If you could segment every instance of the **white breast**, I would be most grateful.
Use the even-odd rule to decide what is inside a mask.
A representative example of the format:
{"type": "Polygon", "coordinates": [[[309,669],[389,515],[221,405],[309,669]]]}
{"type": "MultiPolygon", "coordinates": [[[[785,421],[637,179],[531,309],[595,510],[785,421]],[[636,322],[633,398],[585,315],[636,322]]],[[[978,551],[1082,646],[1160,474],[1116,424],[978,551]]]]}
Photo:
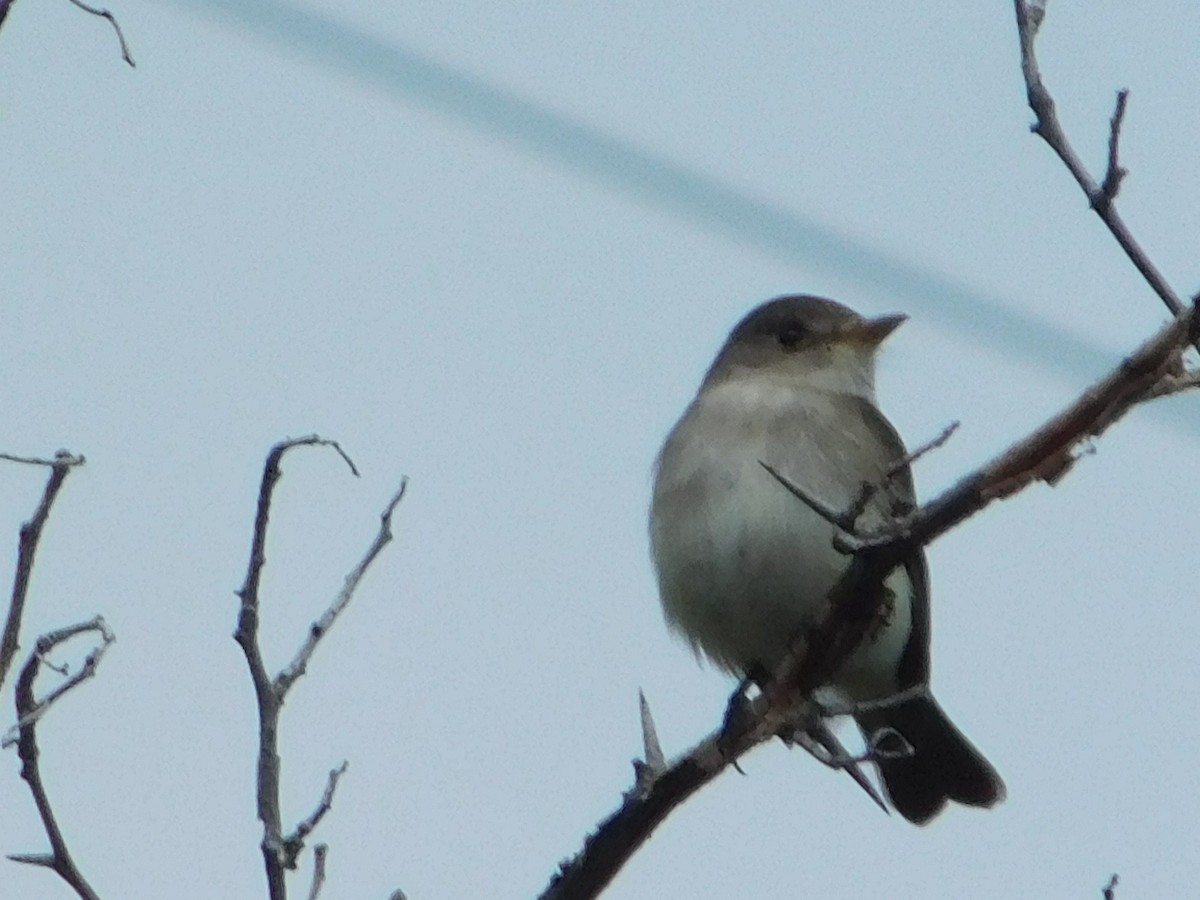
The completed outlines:
{"type": "MultiPolygon", "coordinates": [[[[651,543],[666,619],[698,650],[722,667],[740,674],[757,665],[774,667],[796,634],[825,613],[825,596],[848,562],[832,548],[833,527],[780,485],[759,463],[764,460],[835,508],[848,506],[859,485],[844,474],[860,458],[887,457],[866,429],[837,427],[836,395],[823,391],[797,391],[792,384],[741,378],[706,390],[685,414],[664,445],[657,467],[651,517],[651,543]]],[[[888,579],[897,599],[891,620],[871,644],[860,648],[844,668],[847,692],[857,695],[886,693],[911,628],[911,585],[902,569],[888,579]]]]}

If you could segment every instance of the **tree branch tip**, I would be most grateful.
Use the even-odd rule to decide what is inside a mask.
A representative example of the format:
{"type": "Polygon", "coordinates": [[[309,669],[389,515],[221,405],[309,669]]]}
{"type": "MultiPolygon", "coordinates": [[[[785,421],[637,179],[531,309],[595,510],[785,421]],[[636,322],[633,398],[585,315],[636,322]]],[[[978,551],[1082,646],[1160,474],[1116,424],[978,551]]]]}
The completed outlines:
{"type": "Polygon", "coordinates": [[[329,443],[343,459],[346,463],[354,477],[361,477],[358,469],[353,461],[337,441],[330,441],[329,443]]]}
{"type": "Polygon", "coordinates": [[[40,853],[38,854],[8,854],[6,858],[14,862],[53,869],[55,866],[55,859],[53,855],[49,854],[40,853]]]}
{"type": "Polygon", "coordinates": [[[85,456],[81,454],[76,455],[66,449],[61,449],[55,452],[54,459],[47,459],[39,457],[28,457],[4,452],[0,452],[0,460],[21,464],[39,466],[60,470],[83,466],[86,462],[85,456]]]}
{"type": "Polygon", "coordinates": [[[389,523],[395,510],[401,501],[405,496],[409,481],[408,476],[402,476],[399,487],[386,506],[381,515],[381,517],[385,523],[389,523]]]}
{"type": "MultiPolygon", "coordinates": [[[[667,768],[665,757],[656,732],[656,728],[648,702],[645,697],[644,693],[639,687],[639,708],[643,742],[644,764],[649,771],[656,776],[667,768]]],[[[638,767],[635,761],[635,775],[638,771],[638,767]]]]}
{"type": "Polygon", "coordinates": [[[272,459],[279,460],[288,451],[295,447],[302,446],[319,446],[332,448],[342,459],[355,477],[360,477],[359,471],[351,458],[336,440],[323,438],[316,432],[296,438],[287,438],[276,443],[268,453],[268,462],[272,459]]]}
{"type": "Polygon", "coordinates": [[[114,15],[108,9],[94,8],[79,0],[70,0],[70,2],[78,8],[88,13],[108,20],[118,38],[123,60],[132,68],[137,68],[121,28],[114,15]]]}

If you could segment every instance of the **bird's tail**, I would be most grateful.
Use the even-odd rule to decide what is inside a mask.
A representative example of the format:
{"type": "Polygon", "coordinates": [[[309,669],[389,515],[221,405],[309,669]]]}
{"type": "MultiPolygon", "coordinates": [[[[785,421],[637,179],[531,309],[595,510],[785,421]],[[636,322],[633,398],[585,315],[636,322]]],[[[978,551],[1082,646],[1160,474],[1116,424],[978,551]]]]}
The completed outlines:
{"type": "Polygon", "coordinates": [[[887,795],[895,809],[910,822],[923,825],[936,815],[948,800],[972,806],[990,807],[1004,798],[1005,786],[995,769],[954,725],[931,696],[926,695],[893,707],[880,709],[859,715],[859,724],[865,735],[872,735],[882,728],[891,728],[903,736],[913,749],[912,755],[893,759],[881,759],[878,764],[887,795]]]}

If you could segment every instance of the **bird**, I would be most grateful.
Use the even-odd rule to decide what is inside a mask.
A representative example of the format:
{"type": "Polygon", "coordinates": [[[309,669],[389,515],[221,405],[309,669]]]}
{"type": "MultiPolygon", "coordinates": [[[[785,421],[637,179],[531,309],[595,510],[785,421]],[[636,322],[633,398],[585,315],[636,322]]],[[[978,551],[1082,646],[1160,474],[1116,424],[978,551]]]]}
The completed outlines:
{"type": "MultiPolygon", "coordinates": [[[[733,328],[704,377],[696,395],[665,440],[655,464],[649,522],[651,555],[666,623],[702,657],[739,678],[759,681],[780,664],[796,636],[817,623],[829,592],[851,560],[834,546],[836,526],[785,488],[766,466],[835,510],[846,510],[865,499],[858,526],[879,526],[915,505],[915,492],[905,444],[876,404],[875,371],[879,346],[908,317],[900,313],[868,319],[835,300],[793,293],[756,306],[733,328]]],[[[930,599],[926,557],[919,548],[884,579],[891,606],[823,687],[848,700],[867,742],[890,729],[903,737],[912,753],[873,754],[890,805],[911,823],[926,824],[950,802],[988,808],[1005,798],[1005,785],[995,768],[952,722],[930,692],[930,599]]]]}

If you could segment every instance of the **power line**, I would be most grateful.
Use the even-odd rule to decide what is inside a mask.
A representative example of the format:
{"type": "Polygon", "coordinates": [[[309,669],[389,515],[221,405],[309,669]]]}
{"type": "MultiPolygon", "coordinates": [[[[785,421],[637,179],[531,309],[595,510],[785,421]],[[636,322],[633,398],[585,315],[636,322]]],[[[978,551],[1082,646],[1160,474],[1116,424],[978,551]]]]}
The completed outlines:
{"type": "MultiPolygon", "coordinates": [[[[1077,381],[1089,381],[1112,365],[1115,355],[1055,324],[1036,320],[998,297],[849,237],[798,214],[752,196],[666,158],[651,153],[593,127],[316,12],[273,0],[174,0],[178,4],[227,19],[323,65],[446,113],[613,188],[785,260],[849,280],[901,299],[907,308],[982,344],[1001,347],[1005,352],[1077,381]]],[[[1194,435],[1200,435],[1200,417],[1164,414],[1165,405],[1155,404],[1153,413],[1161,420],[1194,435]]]]}

